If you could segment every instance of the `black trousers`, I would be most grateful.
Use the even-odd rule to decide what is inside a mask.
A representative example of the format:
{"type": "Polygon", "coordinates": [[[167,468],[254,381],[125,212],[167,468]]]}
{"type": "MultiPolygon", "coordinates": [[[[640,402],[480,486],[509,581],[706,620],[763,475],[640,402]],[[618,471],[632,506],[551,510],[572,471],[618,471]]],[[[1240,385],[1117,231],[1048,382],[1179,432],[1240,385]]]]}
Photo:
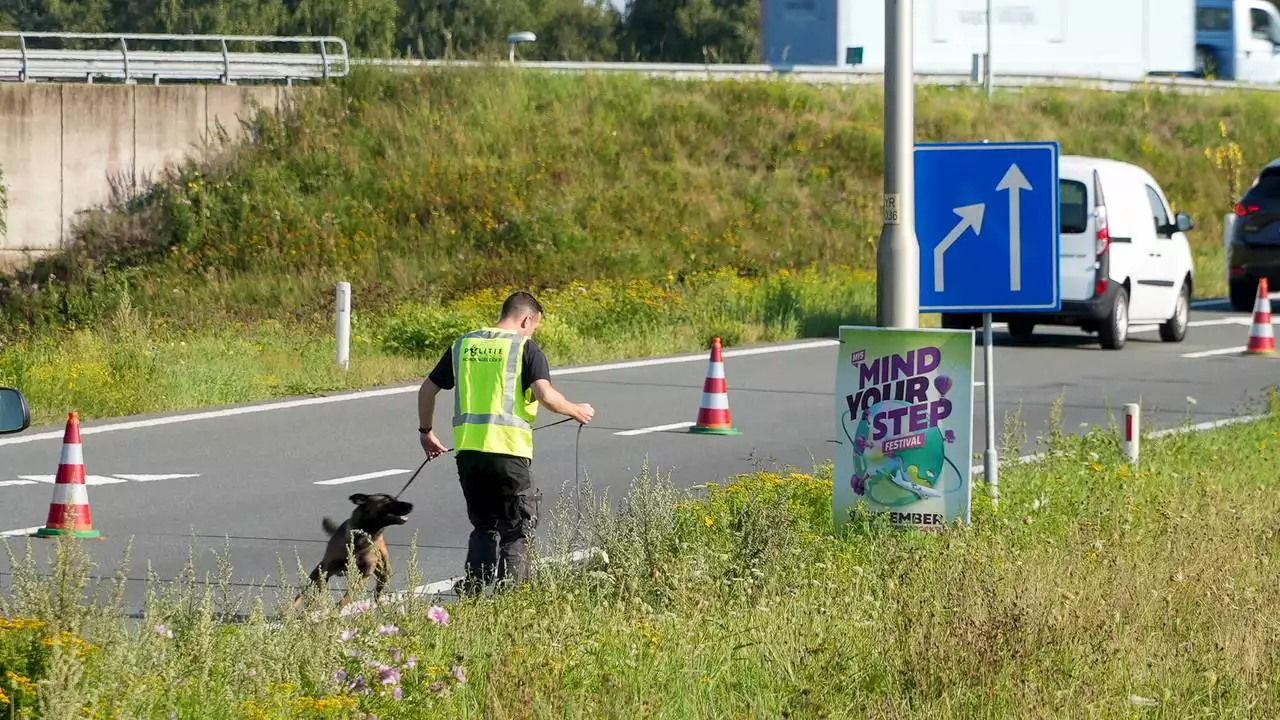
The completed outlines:
{"type": "Polygon", "coordinates": [[[465,568],[464,592],[478,592],[478,585],[509,580],[519,583],[528,578],[528,540],[537,522],[539,493],[533,485],[530,459],[513,456],[472,451],[457,451],[455,455],[460,483],[473,529],[469,537],[465,568]]]}

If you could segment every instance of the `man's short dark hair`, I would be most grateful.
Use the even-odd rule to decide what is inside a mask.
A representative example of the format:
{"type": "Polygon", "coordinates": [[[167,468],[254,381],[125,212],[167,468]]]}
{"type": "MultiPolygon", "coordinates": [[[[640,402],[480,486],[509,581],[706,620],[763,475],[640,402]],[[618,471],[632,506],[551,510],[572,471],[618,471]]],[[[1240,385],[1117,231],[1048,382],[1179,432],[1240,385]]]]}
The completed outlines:
{"type": "Polygon", "coordinates": [[[521,291],[510,295],[503,304],[501,314],[502,318],[514,317],[525,313],[532,314],[544,314],[543,306],[529,293],[521,291]]]}

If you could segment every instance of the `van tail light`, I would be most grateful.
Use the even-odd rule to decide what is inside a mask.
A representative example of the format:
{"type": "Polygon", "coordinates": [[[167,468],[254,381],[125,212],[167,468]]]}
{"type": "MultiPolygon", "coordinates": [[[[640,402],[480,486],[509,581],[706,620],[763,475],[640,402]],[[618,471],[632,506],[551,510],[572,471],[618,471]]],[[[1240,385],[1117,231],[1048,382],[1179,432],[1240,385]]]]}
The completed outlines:
{"type": "Polygon", "coordinates": [[[1096,241],[1096,255],[1100,257],[1107,253],[1110,243],[1109,224],[1108,226],[1107,215],[1105,206],[1100,206],[1095,209],[1096,241]]]}
{"type": "Polygon", "coordinates": [[[1237,203],[1235,207],[1236,216],[1244,217],[1250,214],[1260,212],[1260,206],[1256,205],[1245,205],[1241,203],[1237,203]]]}
{"type": "Polygon", "coordinates": [[[1106,293],[1109,285],[1109,258],[1110,236],[1105,205],[1099,205],[1095,209],[1097,272],[1096,271],[1094,297],[1100,297],[1106,293]]]}

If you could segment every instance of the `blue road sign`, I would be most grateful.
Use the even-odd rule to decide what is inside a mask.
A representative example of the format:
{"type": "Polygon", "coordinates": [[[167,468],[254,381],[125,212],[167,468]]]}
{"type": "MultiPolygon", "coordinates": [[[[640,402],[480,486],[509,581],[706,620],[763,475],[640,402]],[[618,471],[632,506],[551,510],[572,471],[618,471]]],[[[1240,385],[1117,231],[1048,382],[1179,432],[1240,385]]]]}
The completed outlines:
{"type": "Polygon", "coordinates": [[[920,253],[920,310],[924,312],[1058,311],[1062,307],[1059,274],[1059,217],[1058,172],[1059,145],[1055,142],[1018,143],[918,143],[914,150],[916,227],[920,253]]]}

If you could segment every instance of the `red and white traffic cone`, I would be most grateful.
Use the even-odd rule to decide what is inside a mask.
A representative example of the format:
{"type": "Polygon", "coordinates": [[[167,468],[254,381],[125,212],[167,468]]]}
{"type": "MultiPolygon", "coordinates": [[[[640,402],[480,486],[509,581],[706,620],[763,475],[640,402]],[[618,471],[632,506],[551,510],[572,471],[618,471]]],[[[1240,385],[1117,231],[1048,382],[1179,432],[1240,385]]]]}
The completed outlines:
{"type": "Polygon", "coordinates": [[[724,435],[736,435],[741,433],[732,426],[722,352],[721,339],[717,337],[713,340],[710,359],[704,385],[701,403],[696,422],[689,430],[694,433],[724,435]]]}
{"type": "Polygon", "coordinates": [[[1259,279],[1258,293],[1256,298],[1251,329],[1245,354],[1250,355],[1274,355],[1276,351],[1271,316],[1271,312],[1267,278],[1259,279]]]}
{"type": "Polygon", "coordinates": [[[46,525],[34,534],[38,537],[51,537],[68,535],[78,538],[98,538],[102,534],[93,527],[86,483],[86,474],[81,443],[78,413],[72,410],[69,414],[64,435],[64,440],[46,525]]]}

